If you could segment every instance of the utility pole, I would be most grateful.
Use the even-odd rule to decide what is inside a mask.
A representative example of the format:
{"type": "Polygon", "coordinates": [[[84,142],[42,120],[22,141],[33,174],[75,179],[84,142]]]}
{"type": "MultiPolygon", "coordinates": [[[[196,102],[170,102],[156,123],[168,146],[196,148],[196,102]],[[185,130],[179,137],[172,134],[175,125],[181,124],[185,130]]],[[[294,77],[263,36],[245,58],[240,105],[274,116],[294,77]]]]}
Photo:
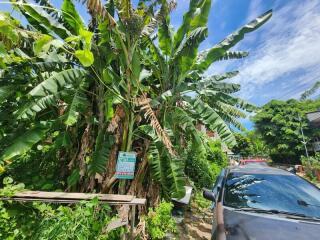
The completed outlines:
{"type": "Polygon", "coordinates": [[[306,156],[308,159],[309,162],[309,156],[307,148],[307,141],[306,143],[305,138],[302,125],[300,114],[298,112],[298,117],[300,125],[300,128],[303,140],[302,143],[304,144],[305,152],[306,152],[306,156]]]}

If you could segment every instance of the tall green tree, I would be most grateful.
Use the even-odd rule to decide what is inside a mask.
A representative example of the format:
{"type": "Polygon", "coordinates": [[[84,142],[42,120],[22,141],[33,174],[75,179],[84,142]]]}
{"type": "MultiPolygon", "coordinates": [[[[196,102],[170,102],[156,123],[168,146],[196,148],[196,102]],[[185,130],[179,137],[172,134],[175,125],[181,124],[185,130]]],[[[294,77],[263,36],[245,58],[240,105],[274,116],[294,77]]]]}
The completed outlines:
{"type": "Polygon", "coordinates": [[[301,101],[291,99],[287,101],[273,100],[263,106],[259,112],[252,118],[256,131],[260,134],[270,150],[270,156],[274,162],[291,163],[298,163],[300,159],[300,156],[305,154],[304,146],[302,142],[303,138],[301,132],[301,128],[302,126],[308,144],[308,148],[312,150],[310,140],[313,136],[319,136],[319,130],[309,126],[305,113],[317,110],[320,106],[320,100],[312,101],[313,100],[301,101]],[[298,120],[300,115],[301,121],[298,120]]]}

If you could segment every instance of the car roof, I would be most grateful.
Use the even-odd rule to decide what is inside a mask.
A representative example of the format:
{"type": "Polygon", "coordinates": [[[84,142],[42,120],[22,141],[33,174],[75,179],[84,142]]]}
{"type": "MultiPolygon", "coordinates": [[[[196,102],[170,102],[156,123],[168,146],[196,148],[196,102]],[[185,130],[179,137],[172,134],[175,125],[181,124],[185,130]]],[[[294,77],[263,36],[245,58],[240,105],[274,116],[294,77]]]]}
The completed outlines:
{"type": "Polygon", "coordinates": [[[295,175],[287,171],[277,168],[275,168],[259,164],[254,164],[252,163],[247,165],[242,165],[234,167],[229,168],[229,172],[234,173],[254,174],[264,174],[283,175],[295,175]]]}
{"type": "Polygon", "coordinates": [[[268,162],[266,160],[262,159],[242,159],[239,161],[246,162],[268,162]]]}

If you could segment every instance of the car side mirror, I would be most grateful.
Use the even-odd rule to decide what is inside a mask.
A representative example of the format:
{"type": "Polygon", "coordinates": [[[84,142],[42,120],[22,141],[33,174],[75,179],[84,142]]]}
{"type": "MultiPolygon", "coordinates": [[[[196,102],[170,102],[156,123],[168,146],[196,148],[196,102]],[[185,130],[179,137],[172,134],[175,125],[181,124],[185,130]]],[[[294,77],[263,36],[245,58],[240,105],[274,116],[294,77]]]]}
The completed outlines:
{"type": "Polygon", "coordinates": [[[213,202],[215,202],[215,196],[214,192],[210,191],[212,190],[204,189],[203,192],[203,197],[213,202]]]}

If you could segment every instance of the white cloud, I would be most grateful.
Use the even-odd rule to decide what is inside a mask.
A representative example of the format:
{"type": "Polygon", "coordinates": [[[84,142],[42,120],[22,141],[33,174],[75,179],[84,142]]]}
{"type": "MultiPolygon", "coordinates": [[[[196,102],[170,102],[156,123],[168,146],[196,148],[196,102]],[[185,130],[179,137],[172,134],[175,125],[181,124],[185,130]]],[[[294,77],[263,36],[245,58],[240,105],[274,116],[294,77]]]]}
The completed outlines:
{"type": "MultiPolygon", "coordinates": [[[[272,98],[284,99],[296,97],[314,82],[320,79],[320,3],[316,0],[310,0],[308,1],[286,1],[284,6],[275,10],[272,19],[257,32],[252,33],[240,45],[243,50],[250,49],[250,55],[244,60],[240,60],[241,63],[236,65],[240,71],[240,75],[232,80],[242,85],[241,96],[249,100],[255,100],[255,98],[264,96],[266,102],[272,98]],[[252,42],[253,38],[255,42],[252,42]]],[[[261,9],[252,3],[248,17],[259,15],[261,9]]],[[[227,69],[227,65],[223,64],[216,67],[219,71],[227,69]]]]}
{"type": "Polygon", "coordinates": [[[250,4],[248,14],[246,21],[247,22],[251,21],[261,14],[262,10],[262,6],[263,6],[262,0],[254,0],[250,2],[250,4]]]}

